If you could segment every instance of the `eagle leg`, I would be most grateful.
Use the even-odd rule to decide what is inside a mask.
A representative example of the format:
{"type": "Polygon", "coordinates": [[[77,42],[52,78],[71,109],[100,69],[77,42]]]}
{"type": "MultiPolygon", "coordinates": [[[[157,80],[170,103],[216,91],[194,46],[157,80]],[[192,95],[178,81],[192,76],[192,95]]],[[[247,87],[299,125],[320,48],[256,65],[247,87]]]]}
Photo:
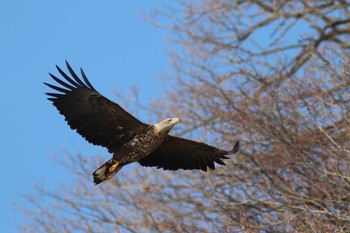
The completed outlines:
{"type": "Polygon", "coordinates": [[[111,166],[108,170],[110,171],[108,172],[112,172],[119,167],[117,166],[121,163],[117,162],[111,166]]]}

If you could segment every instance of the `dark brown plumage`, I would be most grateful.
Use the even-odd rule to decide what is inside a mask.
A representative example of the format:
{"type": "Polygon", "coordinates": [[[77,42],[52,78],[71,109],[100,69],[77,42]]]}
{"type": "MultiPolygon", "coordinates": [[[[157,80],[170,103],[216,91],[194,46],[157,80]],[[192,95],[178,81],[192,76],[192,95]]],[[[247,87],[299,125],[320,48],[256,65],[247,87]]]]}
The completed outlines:
{"type": "Polygon", "coordinates": [[[177,118],[171,118],[153,125],[143,123],[134,117],[117,104],[111,101],[96,91],[87,78],[82,69],[81,70],[82,81],[73,70],[67,61],[66,65],[71,77],[70,77],[57,66],[56,67],[58,71],[65,81],[63,81],[52,74],[49,75],[62,87],[46,83],[44,83],[58,93],[46,93],[53,104],[64,117],[70,127],[75,130],[89,142],[95,145],[106,147],[110,153],[113,153],[113,158],[108,161],[99,168],[93,173],[95,183],[98,184],[105,180],[110,178],[124,166],[133,162],[138,162],[144,166],[153,166],[167,170],[188,169],[186,170],[197,169],[207,171],[207,168],[215,169],[215,163],[225,165],[222,159],[228,159],[227,155],[237,153],[239,146],[239,142],[237,142],[231,151],[224,151],[206,144],[186,139],[167,135],[174,125],[181,121],[177,118]]]}

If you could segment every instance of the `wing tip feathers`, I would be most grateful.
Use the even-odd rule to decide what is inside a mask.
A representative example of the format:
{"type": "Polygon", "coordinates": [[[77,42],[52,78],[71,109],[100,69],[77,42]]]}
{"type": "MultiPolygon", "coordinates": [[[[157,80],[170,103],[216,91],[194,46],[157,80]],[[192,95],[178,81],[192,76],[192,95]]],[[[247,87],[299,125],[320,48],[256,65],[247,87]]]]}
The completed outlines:
{"type": "Polygon", "coordinates": [[[239,140],[238,140],[230,151],[227,152],[230,154],[234,154],[238,152],[240,148],[239,149],[239,144],[240,144],[239,140]]]}
{"type": "MultiPolygon", "coordinates": [[[[54,65],[58,71],[63,77],[65,81],[62,80],[56,77],[56,76],[49,72],[48,74],[57,82],[64,87],[68,89],[63,93],[66,93],[66,91],[73,91],[73,89],[80,88],[87,88],[93,91],[96,91],[87,78],[83,70],[80,67],[82,78],[83,79],[80,79],[73,70],[68,61],[65,58],[65,63],[67,68],[69,72],[73,77],[73,79],[68,76],[58,65],[54,65]]],[[[47,82],[43,82],[45,85],[51,88],[60,91],[62,92],[62,88],[48,83],[47,82]]]]}

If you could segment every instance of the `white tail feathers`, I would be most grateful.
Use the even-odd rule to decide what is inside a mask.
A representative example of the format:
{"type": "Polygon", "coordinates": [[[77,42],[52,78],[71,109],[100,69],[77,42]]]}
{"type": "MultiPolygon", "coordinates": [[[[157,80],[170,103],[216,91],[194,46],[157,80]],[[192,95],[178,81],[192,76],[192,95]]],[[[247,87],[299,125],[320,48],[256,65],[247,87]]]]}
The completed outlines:
{"type": "Polygon", "coordinates": [[[112,158],[105,163],[95,171],[94,170],[93,176],[94,182],[96,185],[100,183],[113,177],[123,166],[117,161],[112,158]]]}

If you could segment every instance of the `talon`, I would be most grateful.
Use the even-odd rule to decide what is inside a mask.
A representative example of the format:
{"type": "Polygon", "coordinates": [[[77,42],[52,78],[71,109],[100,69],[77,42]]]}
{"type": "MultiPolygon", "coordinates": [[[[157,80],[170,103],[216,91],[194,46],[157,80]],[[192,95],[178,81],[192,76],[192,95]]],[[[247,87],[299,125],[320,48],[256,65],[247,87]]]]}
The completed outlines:
{"type": "Polygon", "coordinates": [[[117,168],[120,163],[121,162],[117,162],[111,166],[108,171],[111,172],[117,168]]]}

